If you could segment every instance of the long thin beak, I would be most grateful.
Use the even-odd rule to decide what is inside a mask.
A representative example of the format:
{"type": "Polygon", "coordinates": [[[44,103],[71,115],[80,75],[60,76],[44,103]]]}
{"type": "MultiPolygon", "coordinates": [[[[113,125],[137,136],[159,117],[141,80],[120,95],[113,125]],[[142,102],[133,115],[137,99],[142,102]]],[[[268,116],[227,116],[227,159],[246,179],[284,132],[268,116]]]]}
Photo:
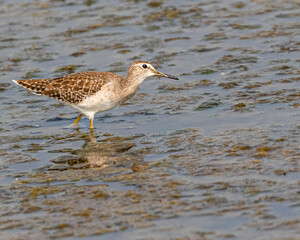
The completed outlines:
{"type": "Polygon", "coordinates": [[[174,76],[163,73],[155,70],[154,73],[155,76],[168,78],[176,80],[178,80],[180,79],[174,76]]]}

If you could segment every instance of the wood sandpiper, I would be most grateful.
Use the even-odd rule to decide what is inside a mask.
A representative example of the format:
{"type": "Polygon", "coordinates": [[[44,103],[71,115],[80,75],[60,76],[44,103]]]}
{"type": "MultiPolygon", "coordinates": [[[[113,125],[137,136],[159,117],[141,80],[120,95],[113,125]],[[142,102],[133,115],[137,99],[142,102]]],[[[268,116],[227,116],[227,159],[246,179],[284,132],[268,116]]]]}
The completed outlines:
{"type": "Polygon", "coordinates": [[[78,110],[80,114],[72,125],[73,126],[77,125],[82,116],[85,115],[90,119],[90,129],[93,130],[93,121],[95,113],[109,110],[119,105],[134,96],[140,84],[148,77],[153,76],[164,77],[179,80],[177,77],[157,71],[151,64],[145,61],[135,61],[129,66],[127,77],[125,78],[115,73],[94,71],[76,73],[57,78],[39,79],[11,80],[21,86],[32,91],[35,95],[44,95],[58,100],[73,107],[78,110]]]}

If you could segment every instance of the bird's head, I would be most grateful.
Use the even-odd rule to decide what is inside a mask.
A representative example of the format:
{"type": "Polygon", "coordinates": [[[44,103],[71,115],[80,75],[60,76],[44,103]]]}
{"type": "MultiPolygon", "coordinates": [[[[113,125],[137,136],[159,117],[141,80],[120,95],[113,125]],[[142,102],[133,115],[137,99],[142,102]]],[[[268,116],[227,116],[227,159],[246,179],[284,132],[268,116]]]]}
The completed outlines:
{"type": "Polygon", "coordinates": [[[167,74],[157,71],[149,62],[143,61],[134,61],[130,66],[128,72],[128,76],[131,76],[139,78],[142,81],[148,77],[153,76],[163,77],[172,79],[176,80],[180,80],[177,77],[167,74]]]}

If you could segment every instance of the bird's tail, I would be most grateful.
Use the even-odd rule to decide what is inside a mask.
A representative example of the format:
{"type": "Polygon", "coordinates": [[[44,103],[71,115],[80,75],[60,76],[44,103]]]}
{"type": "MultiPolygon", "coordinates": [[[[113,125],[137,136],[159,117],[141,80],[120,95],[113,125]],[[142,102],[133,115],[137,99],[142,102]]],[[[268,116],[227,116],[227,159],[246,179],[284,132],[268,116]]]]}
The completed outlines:
{"type": "Polygon", "coordinates": [[[38,95],[42,93],[48,84],[52,82],[54,80],[52,79],[27,79],[25,80],[11,80],[15,83],[23,87],[32,91],[33,91],[33,93],[38,95]]]}

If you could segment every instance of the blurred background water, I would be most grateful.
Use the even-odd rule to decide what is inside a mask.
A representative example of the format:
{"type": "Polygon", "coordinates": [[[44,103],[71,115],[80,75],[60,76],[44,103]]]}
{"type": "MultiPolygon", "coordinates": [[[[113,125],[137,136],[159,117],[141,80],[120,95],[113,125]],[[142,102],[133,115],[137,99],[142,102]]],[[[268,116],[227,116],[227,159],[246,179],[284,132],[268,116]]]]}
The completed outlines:
{"type": "Polygon", "coordinates": [[[98,1],[94,0],[77,1],[65,0],[0,0],[0,231],[1,239],[300,239],[300,196],[299,188],[300,76],[299,64],[300,38],[300,3],[296,0],[171,1],[129,0],[98,1]],[[82,119],[80,129],[67,128],[76,118],[78,113],[73,109],[47,97],[33,95],[12,83],[12,79],[57,77],[76,72],[94,70],[116,72],[126,77],[128,67],[133,60],[148,60],[159,70],[179,77],[180,81],[152,78],[144,81],[135,97],[116,109],[95,115],[95,134],[90,135],[88,118],[82,119]]]}

